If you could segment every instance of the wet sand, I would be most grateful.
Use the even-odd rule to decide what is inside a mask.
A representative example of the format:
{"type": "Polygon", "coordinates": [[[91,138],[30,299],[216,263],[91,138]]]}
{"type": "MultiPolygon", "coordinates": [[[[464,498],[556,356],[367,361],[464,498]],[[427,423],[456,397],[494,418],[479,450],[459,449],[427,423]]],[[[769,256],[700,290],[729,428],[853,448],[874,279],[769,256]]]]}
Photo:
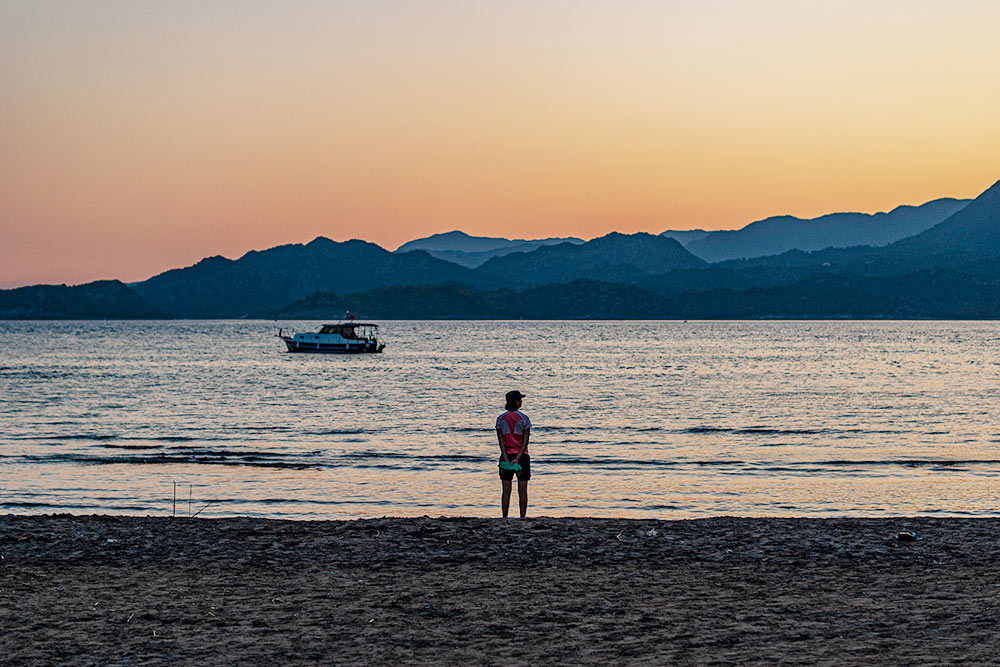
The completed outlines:
{"type": "Polygon", "coordinates": [[[592,519],[380,519],[343,522],[10,515],[0,518],[0,662],[6,665],[259,664],[527,664],[668,663],[679,664],[932,664],[948,662],[989,663],[1000,661],[1000,519],[760,519],[722,518],[687,521],[592,519]],[[894,536],[912,530],[924,539],[904,543],[894,536]]]}

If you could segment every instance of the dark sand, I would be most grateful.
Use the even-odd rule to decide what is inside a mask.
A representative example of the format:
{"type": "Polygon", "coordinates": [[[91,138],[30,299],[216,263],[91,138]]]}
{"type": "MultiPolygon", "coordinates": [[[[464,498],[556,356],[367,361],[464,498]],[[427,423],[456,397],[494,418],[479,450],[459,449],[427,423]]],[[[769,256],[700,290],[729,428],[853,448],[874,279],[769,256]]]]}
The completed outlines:
{"type": "Polygon", "coordinates": [[[711,519],[692,521],[560,519],[498,520],[464,519],[386,519],[340,522],[58,516],[0,516],[0,664],[363,664],[440,663],[881,664],[993,663],[1000,661],[1000,519],[711,519]],[[915,530],[922,541],[899,542],[896,533],[915,530]]]}

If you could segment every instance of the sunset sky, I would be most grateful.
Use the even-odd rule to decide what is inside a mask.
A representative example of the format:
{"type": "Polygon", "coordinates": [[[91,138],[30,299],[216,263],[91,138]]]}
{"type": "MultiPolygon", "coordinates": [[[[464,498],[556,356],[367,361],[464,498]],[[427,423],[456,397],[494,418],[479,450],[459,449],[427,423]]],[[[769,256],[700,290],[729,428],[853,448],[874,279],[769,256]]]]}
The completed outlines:
{"type": "Polygon", "coordinates": [[[392,249],[413,238],[460,228],[470,234],[530,238],[692,228],[731,229],[778,213],[809,217],[840,210],[874,212],[942,197],[974,197],[1000,178],[1000,2],[896,0],[645,1],[284,1],[0,0],[0,287],[117,278],[131,282],[217,253],[234,258],[249,250],[326,236],[338,240],[362,238],[392,249]]]}

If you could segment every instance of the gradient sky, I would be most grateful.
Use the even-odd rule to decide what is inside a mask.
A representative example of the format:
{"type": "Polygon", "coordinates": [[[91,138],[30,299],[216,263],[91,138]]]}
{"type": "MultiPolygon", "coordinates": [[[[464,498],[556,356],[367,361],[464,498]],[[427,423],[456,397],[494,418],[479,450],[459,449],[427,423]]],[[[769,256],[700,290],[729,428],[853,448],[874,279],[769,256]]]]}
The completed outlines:
{"type": "Polygon", "coordinates": [[[391,249],[412,238],[457,229],[478,235],[537,237],[698,228],[728,230],[771,215],[815,216],[841,210],[874,212],[945,196],[974,197],[1000,178],[1000,2],[906,0],[636,1],[284,1],[0,0],[0,287],[114,278],[132,281],[215,254],[237,257],[246,251],[323,236],[367,239],[391,249]]]}

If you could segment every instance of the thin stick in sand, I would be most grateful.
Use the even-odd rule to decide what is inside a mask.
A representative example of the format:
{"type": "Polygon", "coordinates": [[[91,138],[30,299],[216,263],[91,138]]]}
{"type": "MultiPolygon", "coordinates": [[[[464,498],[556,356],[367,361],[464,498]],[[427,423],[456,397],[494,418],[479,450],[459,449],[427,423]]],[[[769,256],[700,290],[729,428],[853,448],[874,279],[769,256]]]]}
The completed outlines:
{"type": "Polygon", "coordinates": [[[208,503],[203,507],[196,512],[192,517],[193,518],[197,516],[199,514],[205,509],[218,501],[213,500],[208,503]]]}

